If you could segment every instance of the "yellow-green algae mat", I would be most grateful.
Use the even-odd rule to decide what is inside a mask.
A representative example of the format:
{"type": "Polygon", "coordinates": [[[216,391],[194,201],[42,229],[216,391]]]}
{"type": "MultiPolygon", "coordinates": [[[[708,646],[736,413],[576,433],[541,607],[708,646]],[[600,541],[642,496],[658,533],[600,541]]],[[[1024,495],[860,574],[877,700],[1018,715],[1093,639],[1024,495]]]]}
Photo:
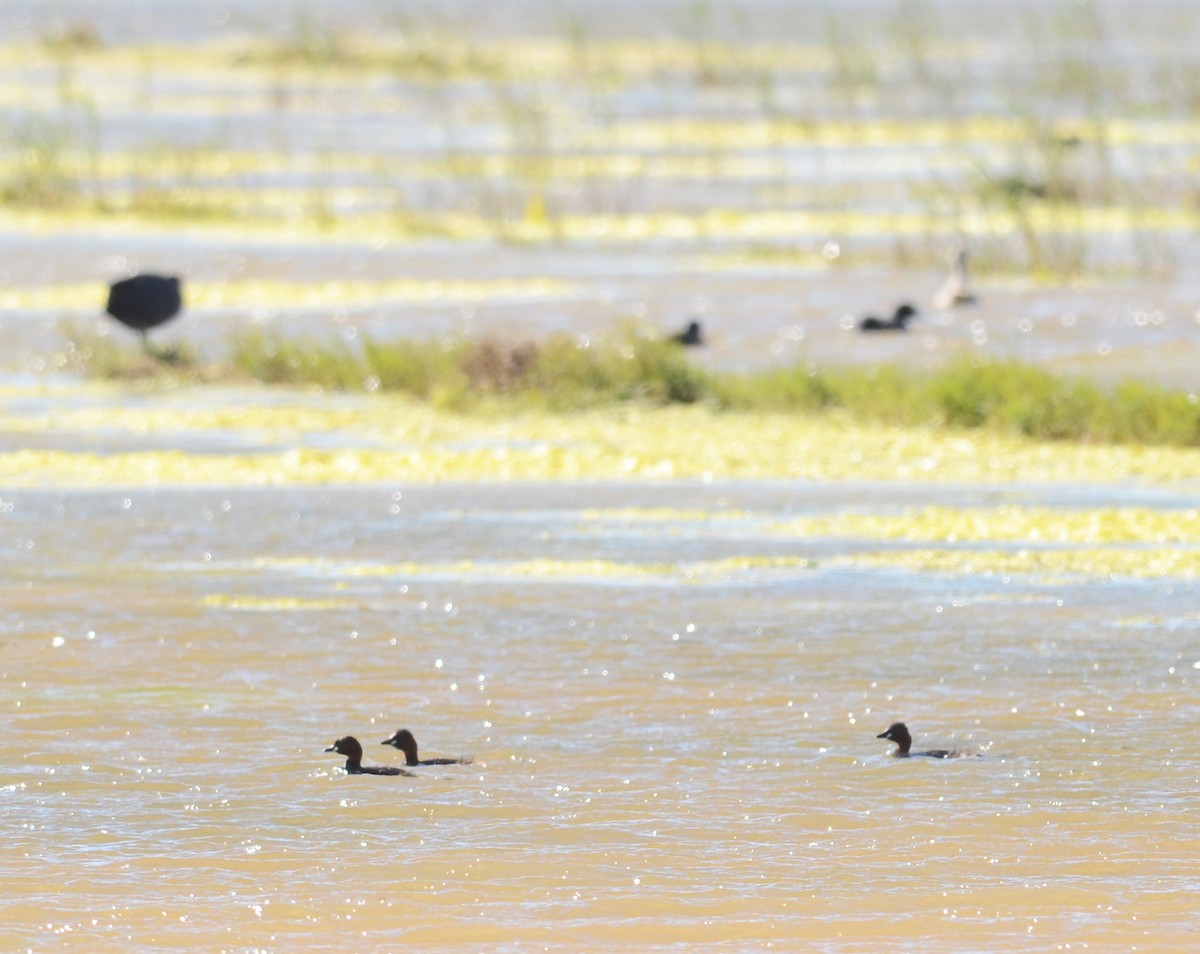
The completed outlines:
{"type": "Polygon", "coordinates": [[[162,442],[164,449],[105,453],[27,448],[0,453],[0,486],[104,487],[305,485],[386,482],[726,479],[850,480],[980,484],[1167,482],[1190,480],[1200,473],[1200,450],[1182,448],[1045,443],[999,434],[864,425],[831,415],[722,412],[703,407],[625,407],[567,413],[495,411],[461,415],[391,395],[329,396],[253,388],[233,392],[196,387],[138,394],[137,402],[118,387],[84,385],[40,394],[12,389],[0,393],[0,433],[56,435],[61,446],[73,435],[105,434],[118,447],[123,437],[162,442]],[[213,431],[256,447],[254,452],[211,453],[188,449],[194,433],[211,452],[213,431]],[[2,405],[31,396],[47,410],[17,414],[2,405]],[[329,447],[331,433],[339,436],[343,446],[329,447]]]}
{"type": "MultiPolygon", "coordinates": [[[[1101,484],[1191,482],[1200,471],[1200,452],[1188,449],[1041,443],[997,434],[867,426],[833,416],[720,412],[701,407],[619,408],[560,414],[541,412],[457,414],[389,395],[331,397],[278,390],[186,388],[141,393],[135,405],[126,390],[99,384],[56,389],[9,389],[0,400],[39,398],[50,411],[0,414],[0,432],[54,434],[61,443],[102,430],[116,446],[126,436],[160,441],[166,449],[105,453],[23,449],[0,453],[0,486],[11,488],[256,486],[507,481],[720,479],[852,480],[1030,486],[1044,482],[1101,484]],[[201,453],[187,449],[193,438],[216,433],[264,449],[251,453],[201,453]],[[329,448],[329,435],[337,434],[344,446],[329,448]]],[[[889,550],[842,553],[828,561],[952,573],[1016,573],[1040,576],[1196,576],[1200,566],[1200,511],[1136,507],[1067,509],[1036,507],[954,508],[939,505],[898,511],[882,499],[862,512],[813,515],[762,526],[763,538],[840,538],[893,543],[889,550]]],[[[748,553],[718,567],[610,567],[605,575],[708,579],[730,572],[806,572],[813,564],[803,558],[780,560],[748,553]]],[[[583,521],[687,521],[746,517],[742,511],[585,511],[583,521]]],[[[455,571],[550,578],[568,568],[459,567],[455,571]]],[[[407,573],[444,571],[446,567],[409,567],[407,573]]]]}
{"type": "MultiPolygon", "coordinates": [[[[371,577],[394,577],[398,578],[439,577],[460,580],[543,582],[594,580],[635,583],[705,584],[775,572],[801,571],[811,566],[808,558],[791,556],[745,556],[711,560],[645,563],[607,560],[568,560],[542,559],[511,561],[459,560],[448,562],[359,563],[318,558],[258,558],[243,565],[246,573],[303,571],[305,586],[312,588],[314,576],[319,574],[334,582],[327,584],[335,595],[345,591],[350,580],[371,577]]],[[[243,611],[295,611],[334,610],[364,602],[353,594],[314,599],[309,598],[216,594],[203,598],[204,607],[243,611]]]]}
{"type": "Polygon", "coordinates": [[[1058,577],[1196,577],[1200,571],[1200,510],[1115,507],[1073,509],[1004,505],[991,508],[960,508],[940,506],[907,509],[897,514],[842,513],[799,518],[776,526],[777,533],[804,538],[835,537],[919,544],[950,543],[950,547],[919,546],[853,554],[836,559],[858,565],[885,566],[958,574],[982,572],[1058,577]]]}
{"type": "MultiPolygon", "coordinates": [[[[440,577],[453,579],[538,581],[593,580],[704,585],[790,576],[823,567],[855,566],[887,568],[954,575],[991,574],[1031,577],[1055,584],[1075,578],[1196,578],[1200,570],[1200,552],[1193,548],[1176,549],[1133,544],[1129,546],[1076,547],[1057,549],[944,549],[926,548],[848,553],[821,560],[798,556],[745,555],[718,560],[663,563],[551,560],[507,562],[461,560],[452,563],[344,564],[335,567],[313,560],[305,569],[325,567],[330,576],[341,579],[388,576],[400,578],[440,577]]],[[[356,604],[356,598],[309,599],[219,595],[205,598],[205,606],[236,610],[282,611],[327,610],[356,604]]]]}
{"type": "MultiPolygon", "coordinates": [[[[1050,583],[1073,577],[1195,577],[1200,575],[1200,509],[1158,509],[1146,507],[1055,508],[1006,504],[988,508],[940,506],[906,508],[894,513],[843,511],[764,523],[757,531],[759,539],[845,540],[849,551],[819,560],[803,558],[740,557],[686,576],[701,583],[722,572],[778,573],[819,566],[856,565],[958,574],[989,573],[1034,576],[1050,583]],[[888,550],[866,551],[858,549],[862,542],[886,541],[893,545],[888,550]]],[[[745,520],[753,515],[744,510],[704,511],[663,508],[584,510],[584,523],[641,522],[672,526],[683,522],[745,520]]]]}

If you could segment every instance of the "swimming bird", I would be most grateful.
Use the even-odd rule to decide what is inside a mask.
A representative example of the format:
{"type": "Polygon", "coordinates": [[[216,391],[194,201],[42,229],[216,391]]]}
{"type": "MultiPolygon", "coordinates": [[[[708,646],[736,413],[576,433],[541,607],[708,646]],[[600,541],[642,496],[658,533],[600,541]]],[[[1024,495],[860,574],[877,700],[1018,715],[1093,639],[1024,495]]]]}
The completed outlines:
{"type": "Polygon", "coordinates": [[[347,774],[362,774],[388,776],[400,776],[417,777],[412,773],[396,767],[384,766],[362,766],[363,751],[362,746],[355,737],[345,737],[335,741],[325,752],[336,752],[348,758],[344,767],[347,774]]]}
{"type": "Polygon", "coordinates": [[[900,722],[895,722],[883,733],[879,734],[875,738],[887,739],[896,743],[897,747],[892,754],[896,757],[902,757],[919,756],[943,759],[959,757],[969,754],[953,750],[931,750],[916,752],[911,752],[912,738],[906,725],[900,722]]]}
{"type": "Polygon", "coordinates": [[[407,729],[401,729],[388,739],[384,740],[381,744],[390,745],[402,751],[405,755],[407,766],[432,765],[469,764],[474,760],[470,757],[440,758],[422,760],[418,758],[418,747],[414,735],[407,729]]]}
{"type": "Polygon", "coordinates": [[[669,336],[668,341],[685,346],[701,346],[705,344],[700,323],[697,321],[691,321],[684,330],[675,334],[669,336]]]}
{"type": "Polygon", "coordinates": [[[965,245],[959,245],[952,257],[950,274],[933,299],[934,306],[940,310],[948,310],[960,305],[973,304],[978,300],[970,289],[967,272],[968,253],[965,245]]]}
{"type": "Polygon", "coordinates": [[[867,316],[860,321],[858,327],[860,331],[905,331],[907,323],[918,314],[917,309],[908,303],[902,303],[896,310],[891,319],[882,319],[872,316],[867,316]]]}

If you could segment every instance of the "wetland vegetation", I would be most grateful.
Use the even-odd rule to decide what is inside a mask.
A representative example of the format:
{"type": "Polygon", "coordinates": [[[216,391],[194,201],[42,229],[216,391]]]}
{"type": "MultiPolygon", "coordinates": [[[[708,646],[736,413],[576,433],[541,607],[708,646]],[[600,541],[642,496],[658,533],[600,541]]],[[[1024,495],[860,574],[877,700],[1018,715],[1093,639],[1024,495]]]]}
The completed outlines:
{"type": "Polygon", "coordinates": [[[819,367],[809,362],[746,373],[701,366],[680,346],[627,325],[608,339],[581,341],[566,334],[514,343],[495,338],[342,342],[332,343],[253,331],[237,335],[227,364],[204,366],[193,356],[169,366],[103,337],[80,335],[63,359],[91,376],[113,379],[145,378],[258,382],[352,392],[392,392],[457,411],[533,408],[561,412],[625,404],[700,404],[718,411],[839,412],[858,422],[914,427],[981,428],[1043,440],[1200,446],[1200,406],[1195,393],[1132,380],[1110,386],[1082,376],[1063,376],[1033,365],[964,355],[930,371],[896,366],[819,367]]]}
{"type": "MultiPolygon", "coordinates": [[[[16,228],[81,234],[115,228],[158,238],[178,232],[368,247],[450,249],[449,258],[494,248],[532,251],[616,249],[626,260],[682,250],[694,269],[741,276],[748,269],[911,270],[941,265],[948,242],[968,238],[975,275],[1032,286],[1151,280],[1178,270],[1176,237],[1200,227],[1194,152],[1200,141],[1200,71],[1155,38],[1196,28],[1186,11],[1150,10],[1131,40],[1097,4],[1042,4],[963,33],[961,17],[924,0],[900,0],[865,26],[829,6],[793,8],[770,30],[717,5],[699,2],[666,6],[655,35],[627,34],[563,12],[536,30],[476,31],[445,12],[412,17],[384,11],[373,28],[339,22],[298,4],[283,27],[174,42],[110,37],[98,23],[59,24],[35,42],[9,46],[3,88],[27,103],[0,128],[0,203],[16,228]],[[120,118],[136,116],[148,125],[131,134],[120,118]]],[[[1188,389],[1060,375],[1050,365],[962,348],[918,366],[840,365],[798,351],[769,367],[728,369],[687,355],[643,329],[650,310],[635,312],[638,323],[604,334],[404,336],[342,327],[322,337],[240,319],[297,305],[323,314],[412,300],[482,301],[494,293],[540,294],[572,287],[553,273],[442,275],[423,283],[401,272],[359,280],[316,276],[289,283],[243,273],[194,285],[190,306],[232,310],[242,325],[214,361],[180,344],[174,368],[164,369],[71,322],[51,366],[102,378],[171,376],[399,393],[455,410],[500,406],[568,411],[612,404],[696,404],[719,411],[835,412],[860,422],[991,430],[1043,439],[1195,446],[1200,440],[1196,395],[1188,389]]],[[[79,310],[84,285],[4,289],[11,308],[79,310]]]]}

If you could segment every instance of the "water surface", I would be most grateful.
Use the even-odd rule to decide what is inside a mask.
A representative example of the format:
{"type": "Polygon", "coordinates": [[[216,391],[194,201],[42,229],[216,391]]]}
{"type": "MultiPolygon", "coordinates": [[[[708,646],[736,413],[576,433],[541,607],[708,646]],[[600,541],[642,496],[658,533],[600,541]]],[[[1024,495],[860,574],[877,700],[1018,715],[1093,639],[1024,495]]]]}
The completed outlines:
{"type": "MultiPolygon", "coordinates": [[[[887,513],[930,502],[930,493],[910,488],[742,482],[713,485],[579,484],[15,491],[4,496],[4,691],[10,713],[1,799],[8,889],[0,916],[16,946],[37,949],[395,949],[641,949],[1038,950],[1065,943],[1111,949],[1187,949],[1196,938],[1191,816],[1200,764],[1186,741],[1195,719],[1200,623],[1191,581],[943,575],[855,564],[861,539],[799,539],[770,530],[806,513],[887,513]],[[474,754],[474,765],[421,769],[417,779],[344,776],[323,748],[344,733],[362,738],[370,760],[395,764],[395,752],[375,744],[401,725],[412,727],[430,754],[474,754]],[[919,739],[982,751],[985,757],[944,762],[891,759],[876,733],[905,718],[919,739]]],[[[961,488],[939,492],[937,502],[984,507],[1004,501],[1068,506],[1059,490],[961,488]]],[[[1122,505],[1126,491],[1099,489],[1089,504],[1122,505]]]]}

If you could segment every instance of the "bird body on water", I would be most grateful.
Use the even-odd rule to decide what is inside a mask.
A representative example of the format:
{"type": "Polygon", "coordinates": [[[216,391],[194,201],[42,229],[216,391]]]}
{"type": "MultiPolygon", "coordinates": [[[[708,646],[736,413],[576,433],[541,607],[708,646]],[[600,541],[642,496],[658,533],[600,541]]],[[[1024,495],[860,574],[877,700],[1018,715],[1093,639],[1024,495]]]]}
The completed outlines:
{"type": "Polygon", "coordinates": [[[911,752],[912,738],[906,724],[899,722],[895,722],[885,731],[875,737],[896,742],[897,748],[893,751],[892,755],[899,758],[916,757],[925,757],[941,759],[969,757],[975,753],[954,750],[940,749],[911,752]]]}
{"type": "Polygon", "coordinates": [[[402,776],[415,777],[412,773],[400,768],[387,766],[362,766],[363,750],[359,741],[353,737],[342,737],[324,751],[333,752],[346,756],[347,760],[344,767],[347,774],[357,775],[361,774],[385,776],[402,776]]]}
{"type": "Polygon", "coordinates": [[[911,305],[906,303],[899,305],[891,319],[881,319],[874,316],[867,316],[860,321],[858,326],[860,331],[866,332],[875,331],[905,331],[908,322],[917,315],[917,310],[911,305]]]}
{"type": "Polygon", "coordinates": [[[970,287],[968,276],[968,253],[965,246],[959,246],[952,257],[950,272],[945,282],[933,298],[933,305],[940,310],[948,310],[958,306],[974,304],[977,299],[970,287]]]}
{"type": "Polygon", "coordinates": [[[381,744],[390,745],[405,753],[407,766],[429,765],[469,764],[474,760],[470,757],[438,758],[422,760],[418,758],[418,747],[414,735],[407,729],[401,729],[388,739],[384,740],[381,744]]]}
{"type": "Polygon", "coordinates": [[[676,344],[682,345],[686,347],[692,347],[701,346],[705,343],[701,326],[698,321],[691,321],[683,330],[675,334],[669,336],[668,340],[676,344]]]}

